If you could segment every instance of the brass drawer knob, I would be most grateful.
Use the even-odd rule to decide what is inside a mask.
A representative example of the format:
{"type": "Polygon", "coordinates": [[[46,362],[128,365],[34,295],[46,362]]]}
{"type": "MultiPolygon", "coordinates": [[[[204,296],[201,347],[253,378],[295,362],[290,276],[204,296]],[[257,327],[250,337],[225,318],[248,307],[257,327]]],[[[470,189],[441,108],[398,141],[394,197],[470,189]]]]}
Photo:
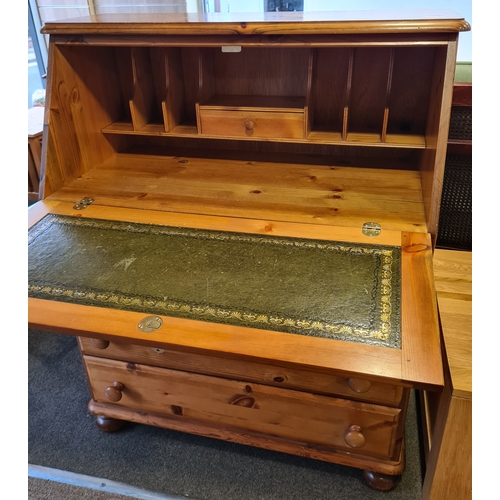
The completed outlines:
{"type": "Polygon", "coordinates": [[[360,426],[356,425],[351,425],[348,431],[345,436],[345,441],[350,447],[355,448],[361,448],[365,445],[366,441],[364,436],[362,433],[360,426]]]}
{"type": "Polygon", "coordinates": [[[371,387],[371,382],[367,380],[363,379],[350,378],[348,381],[348,384],[351,389],[352,390],[357,393],[364,393],[368,391],[371,387]]]}
{"type": "Polygon", "coordinates": [[[245,127],[248,131],[252,131],[253,130],[255,125],[253,121],[249,120],[245,122],[245,127]]]}
{"type": "Polygon", "coordinates": [[[95,347],[99,349],[105,349],[109,346],[110,342],[106,340],[100,339],[96,339],[92,338],[91,340],[90,338],[90,343],[95,347]]]}
{"type": "Polygon", "coordinates": [[[114,382],[104,390],[104,395],[105,393],[106,398],[113,402],[117,402],[121,400],[122,396],[122,391],[123,391],[125,387],[124,386],[121,382],[114,382]]]}

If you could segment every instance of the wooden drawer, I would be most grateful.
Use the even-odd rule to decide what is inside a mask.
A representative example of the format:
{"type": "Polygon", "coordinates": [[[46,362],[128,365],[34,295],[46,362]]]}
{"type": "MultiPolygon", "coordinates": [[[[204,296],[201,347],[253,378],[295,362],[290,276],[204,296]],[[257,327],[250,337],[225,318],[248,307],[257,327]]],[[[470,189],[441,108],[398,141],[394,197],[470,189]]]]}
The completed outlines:
{"type": "Polygon", "coordinates": [[[200,106],[199,112],[201,133],[205,135],[230,137],[269,138],[280,138],[299,139],[304,138],[304,112],[299,112],[255,111],[245,111],[204,109],[200,106]]]}
{"type": "Polygon", "coordinates": [[[400,410],[263,385],[119,361],[83,356],[94,400],[101,403],[113,403],[127,408],[173,416],[184,419],[221,425],[293,440],[321,444],[377,457],[392,458],[399,442],[397,434],[400,410]]]}
{"type": "Polygon", "coordinates": [[[201,354],[159,349],[146,346],[127,344],[80,337],[79,341],[80,349],[84,354],[136,363],[142,363],[155,366],[204,374],[220,376],[286,388],[310,391],[316,393],[344,397],[355,400],[400,407],[405,389],[400,386],[373,381],[360,377],[352,377],[312,371],[290,367],[284,367],[242,360],[237,360],[201,354]]]}

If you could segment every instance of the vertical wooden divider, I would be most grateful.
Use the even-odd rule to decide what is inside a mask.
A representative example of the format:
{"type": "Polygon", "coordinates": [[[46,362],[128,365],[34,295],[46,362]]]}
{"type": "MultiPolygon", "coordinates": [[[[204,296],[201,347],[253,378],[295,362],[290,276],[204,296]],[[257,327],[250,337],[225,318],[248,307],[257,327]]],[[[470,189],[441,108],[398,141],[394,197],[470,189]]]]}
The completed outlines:
{"type": "Polygon", "coordinates": [[[158,104],[161,110],[161,116],[163,123],[165,132],[168,132],[180,124],[183,115],[184,107],[184,88],[182,78],[182,64],[179,50],[174,48],[155,48],[151,50],[151,61],[152,69],[158,100],[158,104]]]}
{"type": "Polygon", "coordinates": [[[153,80],[150,63],[148,49],[144,48],[134,47],[132,51],[133,96],[129,102],[133,127],[136,131],[142,128],[151,121],[151,115],[155,98],[153,80]]]}
{"type": "Polygon", "coordinates": [[[199,78],[198,93],[198,97],[196,103],[196,117],[198,133],[201,134],[201,122],[199,112],[199,104],[204,102],[215,94],[215,78],[214,55],[213,50],[218,50],[207,48],[199,50],[198,63],[199,78]]]}
{"type": "Polygon", "coordinates": [[[381,136],[381,142],[384,143],[386,142],[387,131],[389,114],[389,103],[391,91],[393,73],[394,61],[394,48],[391,48],[390,55],[388,73],[387,81],[386,102],[384,110],[383,122],[381,136]]]}
{"type": "Polygon", "coordinates": [[[348,126],[348,121],[350,98],[352,85],[352,81],[354,61],[354,49],[350,50],[348,71],[346,83],[346,87],[344,105],[343,115],[342,136],[342,140],[345,141],[347,140],[348,126]]]}
{"type": "Polygon", "coordinates": [[[309,53],[308,68],[307,84],[306,95],[306,100],[304,116],[304,138],[307,138],[312,128],[314,117],[314,95],[312,87],[315,80],[313,75],[315,71],[315,62],[317,57],[316,53],[317,49],[311,48],[309,53]]]}

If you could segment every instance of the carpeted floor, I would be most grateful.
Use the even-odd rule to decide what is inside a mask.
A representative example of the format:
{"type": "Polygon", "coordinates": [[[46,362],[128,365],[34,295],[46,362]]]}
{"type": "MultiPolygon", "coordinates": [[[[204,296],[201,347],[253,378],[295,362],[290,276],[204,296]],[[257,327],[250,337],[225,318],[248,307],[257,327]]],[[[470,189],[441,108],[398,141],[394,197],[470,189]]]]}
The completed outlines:
{"type": "MultiPolygon", "coordinates": [[[[399,499],[412,500],[421,499],[421,468],[416,400],[413,393],[408,414],[406,444],[407,466],[401,482],[395,490],[387,493],[376,492],[366,487],[360,470],[327,463],[142,425],[128,424],[118,433],[109,434],[99,431],[95,425],[95,418],[86,411],[90,396],[75,337],[37,331],[29,331],[29,464],[63,470],[127,484],[155,492],[205,500],[304,500],[399,499]]],[[[58,498],[38,496],[31,489],[37,485],[30,484],[30,499],[58,498]]]]}
{"type": "Polygon", "coordinates": [[[130,500],[129,496],[120,495],[102,491],[95,491],[95,490],[54,481],[37,478],[29,477],[28,484],[28,500],[130,500]]]}
{"type": "Polygon", "coordinates": [[[95,477],[33,465],[28,466],[28,500],[128,500],[132,499],[141,500],[186,500],[185,496],[174,496],[150,491],[143,488],[131,486],[127,484],[95,477]]]}

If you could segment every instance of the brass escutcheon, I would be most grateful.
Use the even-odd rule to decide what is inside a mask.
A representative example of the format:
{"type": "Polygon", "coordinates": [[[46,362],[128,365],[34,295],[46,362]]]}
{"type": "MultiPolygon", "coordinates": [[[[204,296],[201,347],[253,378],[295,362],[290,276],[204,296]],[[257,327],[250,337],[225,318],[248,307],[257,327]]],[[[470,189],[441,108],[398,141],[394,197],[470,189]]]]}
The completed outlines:
{"type": "Polygon", "coordinates": [[[150,333],[155,331],[159,329],[162,325],[162,319],[158,316],[147,316],[141,320],[138,324],[138,329],[145,333],[150,333]]]}

